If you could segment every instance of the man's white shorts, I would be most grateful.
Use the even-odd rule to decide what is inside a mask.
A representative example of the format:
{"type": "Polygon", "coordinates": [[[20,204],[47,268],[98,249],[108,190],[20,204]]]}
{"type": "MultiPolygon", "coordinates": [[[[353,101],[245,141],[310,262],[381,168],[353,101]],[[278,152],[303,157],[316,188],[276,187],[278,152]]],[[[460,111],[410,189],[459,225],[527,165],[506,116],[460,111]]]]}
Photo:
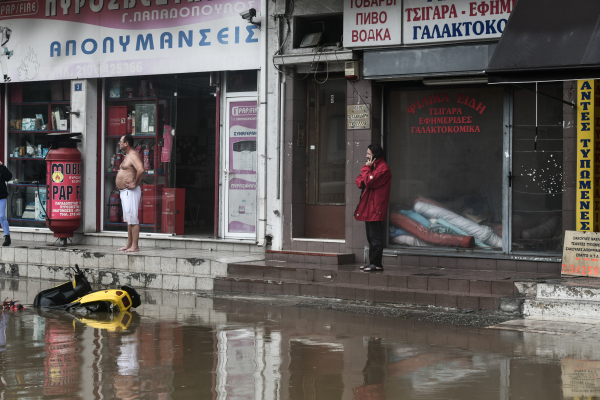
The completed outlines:
{"type": "Polygon", "coordinates": [[[121,202],[123,213],[123,221],[130,225],[139,225],[138,212],[139,204],[141,196],[141,189],[139,185],[133,189],[126,189],[120,190],[120,194],[121,202]]]}

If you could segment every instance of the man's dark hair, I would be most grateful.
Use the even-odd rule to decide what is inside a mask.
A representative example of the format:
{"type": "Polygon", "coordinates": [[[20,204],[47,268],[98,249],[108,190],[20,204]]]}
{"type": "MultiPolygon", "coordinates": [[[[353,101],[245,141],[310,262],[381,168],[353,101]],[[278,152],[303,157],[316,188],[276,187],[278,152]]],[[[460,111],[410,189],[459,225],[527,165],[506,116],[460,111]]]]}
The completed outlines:
{"type": "Polygon", "coordinates": [[[379,144],[372,144],[368,146],[368,148],[371,152],[373,154],[373,158],[380,159],[385,159],[385,154],[382,148],[379,144]]]}
{"type": "Polygon", "coordinates": [[[131,147],[133,147],[134,143],[134,140],[131,134],[127,134],[123,136],[123,138],[124,142],[129,143],[127,144],[131,147]]]}

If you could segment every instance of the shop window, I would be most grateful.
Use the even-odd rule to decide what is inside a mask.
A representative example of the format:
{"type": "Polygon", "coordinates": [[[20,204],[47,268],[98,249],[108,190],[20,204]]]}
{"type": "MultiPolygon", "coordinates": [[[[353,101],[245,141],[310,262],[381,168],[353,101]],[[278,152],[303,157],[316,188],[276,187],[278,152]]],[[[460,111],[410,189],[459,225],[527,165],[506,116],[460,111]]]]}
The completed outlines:
{"type": "Polygon", "coordinates": [[[67,111],[70,104],[70,81],[51,81],[53,82],[13,83],[7,85],[8,95],[8,133],[6,137],[7,165],[14,178],[8,183],[7,216],[11,226],[38,228],[45,228],[46,184],[46,169],[44,157],[48,150],[50,142],[48,138],[49,133],[70,131],[70,122],[67,111]]]}
{"type": "Polygon", "coordinates": [[[106,79],[106,131],[104,137],[103,165],[104,185],[104,210],[103,231],[127,231],[127,225],[123,222],[121,202],[116,182],[125,155],[120,150],[118,143],[123,135],[132,134],[134,146],[141,156],[145,172],[142,181],[142,196],[138,210],[141,232],[214,237],[215,189],[215,142],[217,125],[215,87],[210,86],[209,73],[146,76],[106,79]]]}
{"type": "Polygon", "coordinates": [[[563,104],[556,99],[562,98],[562,83],[538,84],[536,93],[536,84],[529,85],[528,89],[516,89],[513,93],[513,108],[512,209],[512,252],[562,252],[562,244],[563,146],[563,104]]]}
{"type": "Polygon", "coordinates": [[[227,79],[227,92],[252,92],[257,91],[257,83],[258,75],[256,70],[243,70],[239,71],[229,71],[226,73],[227,79]]]}
{"type": "Polygon", "coordinates": [[[345,160],[346,156],[345,133],[346,81],[342,79],[330,79],[322,83],[313,82],[309,83],[308,96],[308,134],[306,146],[307,156],[307,204],[334,204],[341,205],[345,203],[345,160]]]}
{"type": "Polygon", "coordinates": [[[389,95],[389,132],[388,163],[392,172],[390,203],[389,246],[481,249],[489,251],[502,251],[503,97],[503,88],[478,88],[466,87],[453,89],[391,91],[389,95]]]}

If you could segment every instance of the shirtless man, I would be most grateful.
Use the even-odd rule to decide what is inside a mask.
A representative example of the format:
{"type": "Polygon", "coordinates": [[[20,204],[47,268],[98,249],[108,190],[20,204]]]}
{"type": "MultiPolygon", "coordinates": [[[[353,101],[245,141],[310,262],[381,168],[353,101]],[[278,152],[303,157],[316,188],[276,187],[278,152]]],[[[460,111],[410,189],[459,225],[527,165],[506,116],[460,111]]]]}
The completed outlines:
{"type": "Polygon", "coordinates": [[[132,136],[128,134],[123,136],[119,142],[120,149],[126,153],[116,177],[116,185],[120,192],[121,203],[123,211],[123,220],[127,223],[128,233],[127,245],[118,249],[119,251],[132,252],[138,252],[139,248],[138,244],[140,228],[138,216],[138,209],[141,196],[141,191],[140,184],[143,177],[144,171],[142,159],[133,146],[133,140],[132,136]]]}

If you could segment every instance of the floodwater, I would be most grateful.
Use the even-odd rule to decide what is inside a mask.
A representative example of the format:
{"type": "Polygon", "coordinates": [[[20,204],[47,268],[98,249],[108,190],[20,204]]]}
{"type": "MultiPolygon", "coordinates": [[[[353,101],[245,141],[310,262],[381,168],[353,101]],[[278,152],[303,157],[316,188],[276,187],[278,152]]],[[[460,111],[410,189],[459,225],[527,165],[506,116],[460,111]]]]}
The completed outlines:
{"type": "MultiPolygon", "coordinates": [[[[58,312],[41,312],[28,306],[24,312],[0,311],[0,399],[48,398],[67,399],[346,399],[475,399],[484,400],[589,398],[600,395],[600,348],[596,341],[567,336],[473,328],[423,322],[401,317],[392,318],[228,298],[204,298],[194,294],[163,291],[142,291],[143,305],[131,313],[115,315],[112,319],[86,320],[58,312]]],[[[30,304],[39,290],[54,285],[48,282],[0,279],[0,295],[30,304]]]]}

